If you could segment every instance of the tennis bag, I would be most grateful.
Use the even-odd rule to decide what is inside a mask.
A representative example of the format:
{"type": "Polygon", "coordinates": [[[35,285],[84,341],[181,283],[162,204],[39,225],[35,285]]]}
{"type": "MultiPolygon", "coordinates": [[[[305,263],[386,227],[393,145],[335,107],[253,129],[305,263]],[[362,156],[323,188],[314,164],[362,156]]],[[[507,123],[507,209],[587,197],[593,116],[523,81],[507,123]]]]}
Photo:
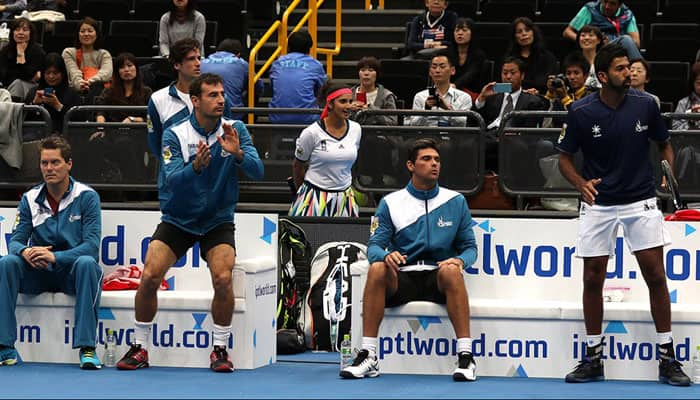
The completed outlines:
{"type": "Polygon", "coordinates": [[[311,286],[306,298],[305,307],[304,327],[307,347],[313,350],[330,351],[337,351],[344,334],[350,333],[351,321],[350,310],[352,289],[351,285],[350,266],[355,262],[368,259],[366,245],[355,242],[329,242],[320,246],[311,263],[311,286]]]}
{"type": "Polygon", "coordinates": [[[277,354],[293,354],[303,352],[307,349],[304,341],[303,322],[299,319],[303,312],[304,299],[309,286],[311,260],[313,255],[312,246],[308,241],[304,230],[299,226],[286,219],[280,219],[279,221],[277,303],[276,317],[277,321],[277,354]]]}

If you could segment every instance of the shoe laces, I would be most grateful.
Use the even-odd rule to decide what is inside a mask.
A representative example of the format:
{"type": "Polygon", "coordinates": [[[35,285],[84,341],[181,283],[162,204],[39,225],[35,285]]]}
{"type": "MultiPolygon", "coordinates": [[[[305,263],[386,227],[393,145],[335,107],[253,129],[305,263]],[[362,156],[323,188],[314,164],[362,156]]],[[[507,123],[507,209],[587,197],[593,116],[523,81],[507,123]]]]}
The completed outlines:
{"type": "Polygon", "coordinates": [[[92,358],[96,357],[96,354],[95,349],[91,348],[83,348],[80,350],[80,354],[85,357],[89,357],[92,358]]]}
{"type": "Polygon", "coordinates": [[[144,349],[140,346],[138,346],[132,345],[125,356],[127,358],[133,358],[134,355],[140,352],[140,351],[144,349]]]}
{"type": "Polygon", "coordinates": [[[674,358],[675,359],[663,360],[662,361],[662,368],[669,371],[675,372],[679,372],[683,373],[682,368],[682,364],[678,360],[674,358]]]}
{"type": "Polygon", "coordinates": [[[470,364],[474,362],[472,353],[464,352],[458,354],[458,364],[460,369],[465,369],[469,368],[470,364]]]}
{"type": "Polygon", "coordinates": [[[369,353],[367,350],[363,350],[358,353],[357,357],[353,360],[352,367],[356,367],[360,365],[366,360],[369,358],[369,353]]]}
{"type": "Polygon", "coordinates": [[[213,351],[215,355],[218,360],[228,360],[228,355],[227,350],[223,347],[215,346],[213,351]]]}
{"type": "Polygon", "coordinates": [[[574,371],[577,371],[588,368],[593,368],[593,363],[597,360],[588,357],[584,357],[584,358],[580,360],[574,369],[574,371]]]}

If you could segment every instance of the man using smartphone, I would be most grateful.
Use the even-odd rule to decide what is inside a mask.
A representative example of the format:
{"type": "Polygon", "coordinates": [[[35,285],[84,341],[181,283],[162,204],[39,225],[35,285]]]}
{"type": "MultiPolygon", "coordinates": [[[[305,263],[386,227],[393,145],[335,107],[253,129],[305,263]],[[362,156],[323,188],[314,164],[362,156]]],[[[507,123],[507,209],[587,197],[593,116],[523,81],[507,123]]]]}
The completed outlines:
{"type": "MultiPolygon", "coordinates": [[[[432,85],[414,96],[413,107],[414,110],[440,110],[461,111],[470,110],[472,106],[472,101],[470,96],[466,93],[451,86],[450,81],[451,76],[455,74],[455,70],[453,62],[447,52],[441,52],[432,57],[429,71],[429,75],[432,85]]],[[[420,126],[466,126],[466,116],[453,117],[441,116],[420,115],[408,118],[407,125],[420,126]]]]}
{"type": "MultiPolygon", "coordinates": [[[[548,110],[549,102],[544,98],[522,90],[522,83],[525,78],[525,65],[523,61],[514,57],[507,57],[503,63],[501,73],[501,83],[492,82],[485,85],[475,102],[475,109],[483,118],[487,125],[486,144],[486,170],[498,171],[498,140],[497,131],[505,114],[515,110],[548,110]]],[[[528,153],[527,144],[522,143],[512,143],[513,157],[508,157],[516,162],[525,162],[529,157],[517,155],[516,153],[528,153]]],[[[529,118],[527,119],[511,119],[508,126],[527,127],[535,127],[540,122],[540,118],[529,118]]]]}

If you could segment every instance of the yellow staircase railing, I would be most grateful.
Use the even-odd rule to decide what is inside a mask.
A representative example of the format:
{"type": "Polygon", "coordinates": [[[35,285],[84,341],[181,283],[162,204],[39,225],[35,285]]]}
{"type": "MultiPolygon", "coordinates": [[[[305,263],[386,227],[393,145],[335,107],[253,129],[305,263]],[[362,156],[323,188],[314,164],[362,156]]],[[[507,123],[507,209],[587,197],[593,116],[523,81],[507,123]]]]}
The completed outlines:
{"type": "MultiPolygon", "coordinates": [[[[248,103],[248,107],[254,107],[254,90],[256,82],[260,79],[278,57],[287,53],[289,17],[302,0],[294,0],[288,7],[280,20],[275,21],[251,50],[249,58],[248,103]],[[256,73],[255,66],[258,53],[263,46],[277,32],[277,46],[271,55],[256,73]]],[[[318,54],[325,54],[327,59],[326,66],[326,73],[332,78],[333,61],[332,57],[339,54],[341,49],[341,30],[342,0],[336,0],[335,25],[335,47],[331,49],[318,48],[318,10],[325,0],[308,0],[308,7],[307,11],[293,28],[292,33],[298,31],[306,24],[313,41],[310,56],[316,58],[318,54]]],[[[248,123],[254,123],[254,114],[248,114],[248,123]]],[[[383,7],[383,0],[379,0],[382,7],[383,7]]]]}

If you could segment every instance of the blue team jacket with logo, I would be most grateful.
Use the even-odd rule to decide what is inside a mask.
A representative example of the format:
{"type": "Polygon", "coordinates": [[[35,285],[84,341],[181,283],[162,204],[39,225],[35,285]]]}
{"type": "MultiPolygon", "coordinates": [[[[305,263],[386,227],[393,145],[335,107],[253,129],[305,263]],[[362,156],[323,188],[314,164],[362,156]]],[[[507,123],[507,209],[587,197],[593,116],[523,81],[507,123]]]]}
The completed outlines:
{"type": "Polygon", "coordinates": [[[440,261],[453,257],[461,258],[467,268],[476,261],[477,255],[476,241],[471,225],[471,216],[466,200],[460,193],[437,186],[429,191],[419,191],[410,183],[403,189],[389,194],[381,200],[371,223],[371,232],[368,245],[368,258],[370,263],[384,260],[387,254],[395,250],[407,256],[406,266],[421,264],[418,268],[408,267],[401,270],[420,269],[429,269],[440,261]]]}
{"type": "Polygon", "coordinates": [[[163,134],[162,153],[164,176],[164,183],[161,190],[165,192],[161,199],[166,199],[162,204],[163,221],[174,225],[185,231],[201,236],[216,226],[226,222],[233,222],[234,209],[239,197],[238,180],[238,171],[239,167],[250,179],[257,180],[263,178],[263,166],[246,127],[241,121],[222,118],[215,130],[207,133],[198,124],[193,112],[190,117],[168,128],[163,134]],[[244,157],[240,163],[218,143],[217,137],[223,135],[222,122],[229,124],[237,130],[244,157]],[[210,147],[211,157],[210,164],[198,174],[194,171],[192,164],[196,156],[197,145],[201,139],[210,147]]]}
{"type": "Polygon", "coordinates": [[[19,204],[17,217],[9,245],[8,253],[18,255],[31,244],[33,246],[51,246],[56,258],[56,266],[60,269],[70,268],[77,258],[81,256],[90,256],[97,261],[101,234],[101,213],[99,195],[91,188],[70,178],[70,188],[60,200],[58,213],[54,216],[47,199],[46,184],[41,184],[32,188],[24,194],[19,204]]]}

